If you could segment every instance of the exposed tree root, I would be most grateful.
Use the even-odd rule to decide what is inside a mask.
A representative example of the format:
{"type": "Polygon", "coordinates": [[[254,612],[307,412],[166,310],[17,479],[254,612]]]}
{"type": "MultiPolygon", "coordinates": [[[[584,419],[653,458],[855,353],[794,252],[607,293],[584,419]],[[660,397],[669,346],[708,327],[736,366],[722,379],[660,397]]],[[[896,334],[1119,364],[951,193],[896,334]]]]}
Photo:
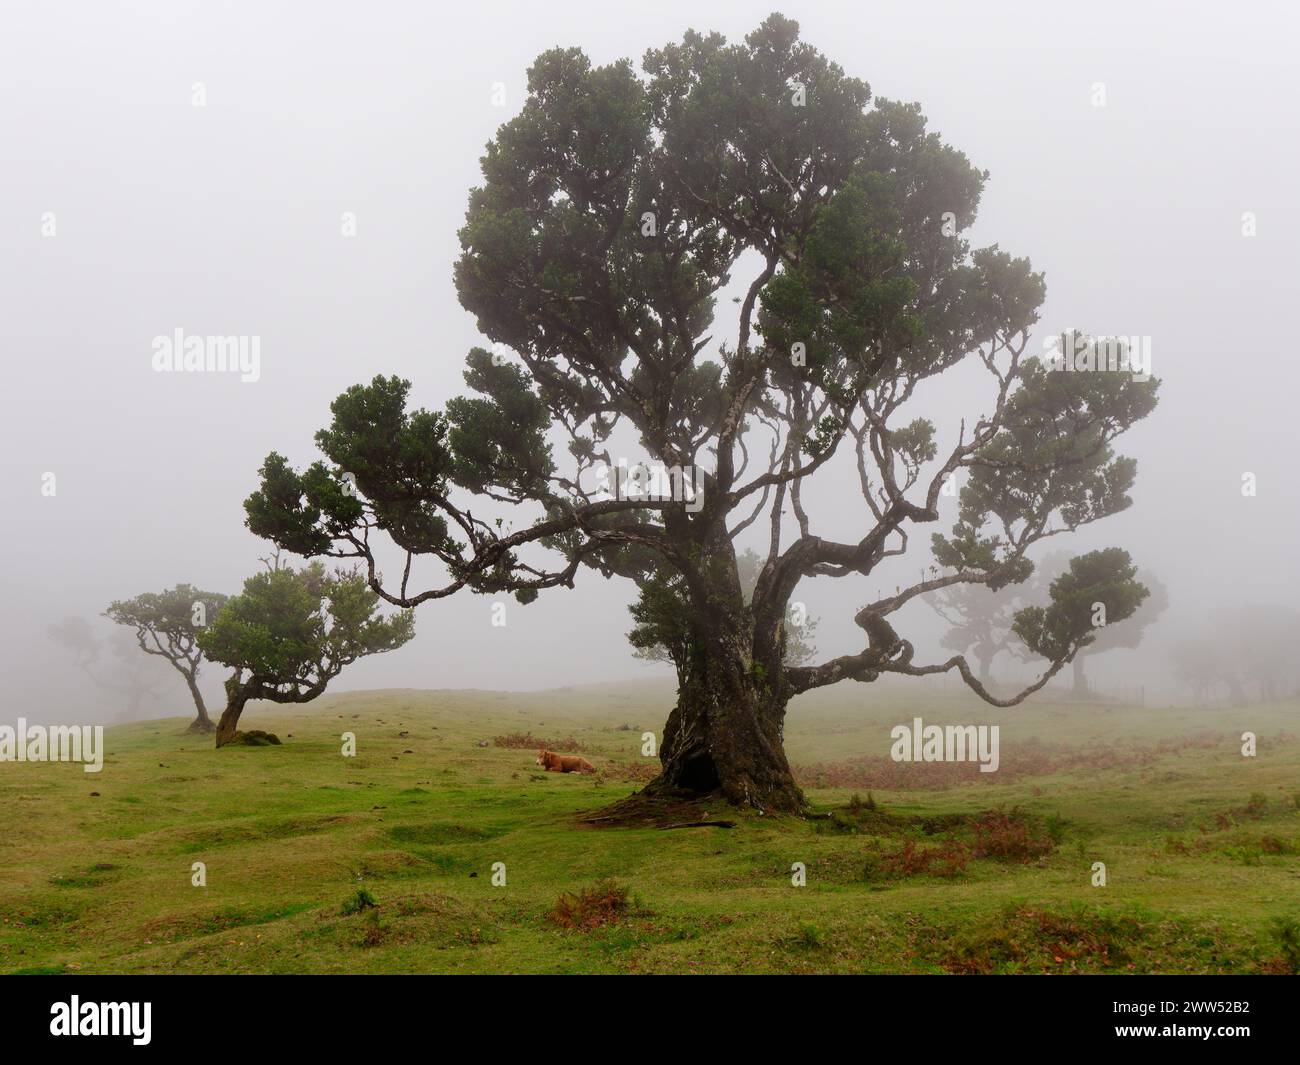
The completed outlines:
{"type": "Polygon", "coordinates": [[[625,799],[578,818],[577,824],[596,828],[641,827],[666,828],[693,823],[714,823],[709,816],[709,806],[726,805],[720,794],[699,795],[688,792],[660,790],[649,792],[643,790],[625,799]]]}

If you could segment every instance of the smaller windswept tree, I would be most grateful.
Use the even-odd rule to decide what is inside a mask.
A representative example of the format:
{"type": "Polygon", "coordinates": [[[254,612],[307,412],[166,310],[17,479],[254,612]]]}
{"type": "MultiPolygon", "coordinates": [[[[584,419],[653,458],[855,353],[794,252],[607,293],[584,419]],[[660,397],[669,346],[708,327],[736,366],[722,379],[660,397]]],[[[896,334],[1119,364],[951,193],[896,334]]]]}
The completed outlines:
{"type": "Polygon", "coordinates": [[[203,655],[198,643],[198,633],[216,616],[229,598],[221,593],[201,591],[188,584],[179,584],[160,593],[145,593],[132,599],[112,602],[103,615],[116,623],[134,628],[137,643],[144,653],[164,658],[185,680],[196,708],[196,717],[189,727],[189,732],[213,732],[215,727],[209,715],[197,681],[203,655]]]}
{"type": "Polygon", "coordinates": [[[355,571],[328,572],[319,561],[297,570],[277,565],[246,580],[241,594],[229,600],[213,622],[199,635],[199,645],[207,658],[235,669],[225,684],[227,702],[216,729],[216,747],[250,740],[237,727],[246,703],[259,699],[280,703],[305,703],[320,696],[345,667],[361,657],[396,649],[414,637],[413,612],[405,610],[386,617],[375,616],[380,597],[369,588],[366,577],[355,571]]]}

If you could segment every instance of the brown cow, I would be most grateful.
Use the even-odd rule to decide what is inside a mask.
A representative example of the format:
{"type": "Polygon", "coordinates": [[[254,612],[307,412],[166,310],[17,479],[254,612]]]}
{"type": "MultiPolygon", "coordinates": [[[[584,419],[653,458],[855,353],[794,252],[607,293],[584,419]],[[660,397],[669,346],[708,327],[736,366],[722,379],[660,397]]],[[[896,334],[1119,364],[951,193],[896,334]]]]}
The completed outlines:
{"type": "Polygon", "coordinates": [[[536,765],[543,766],[546,771],[555,771],[563,773],[578,772],[592,774],[597,772],[596,768],[582,757],[574,755],[562,755],[552,751],[543,749],[537,754],[536,765]]]}

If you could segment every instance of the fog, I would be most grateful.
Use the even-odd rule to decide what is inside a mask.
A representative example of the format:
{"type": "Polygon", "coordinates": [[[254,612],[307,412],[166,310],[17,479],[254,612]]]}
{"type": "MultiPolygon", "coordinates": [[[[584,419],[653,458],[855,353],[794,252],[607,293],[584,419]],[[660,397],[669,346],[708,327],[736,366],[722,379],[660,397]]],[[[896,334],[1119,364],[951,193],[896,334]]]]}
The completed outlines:
{"type": "MultiPolygon", "coordinates": [[[[0,333],[4,345],[3,472],[7,576],[0,614],[7,719],[113,719],[123,700],[91,683],[46,632],[59,619],[82,616],[112,635],[100,614],[110,601],[182,583],[233,594],[272,549],[244,528],[242,505],[269,450],[305,465],[336,394],[381,372],[411,378],[415,404],[436,408],[463,391],[463,357],[482,337],[458,302],[450,274],[482,147],[522,103],[526,67],[546,47],[580,45],[597,64],[640,55],[695,28],[743,38],[777,3],[533,4],[8,4],[0,18],[0,333]],[[259,337],[260,375],[155,373],[154,338],[176,331],[259,337]],[[355,216],[355,237],[341,234],[343,214],[355,216]]],[[[781,3],[807,40],[886,99],[919,100],[932,128],[990,174],[972,241],[1027,256],[1047,276],[1048,296],[1035,341],[1068,328],[1149,339],[1154,373],[1163,383],[1158,411],[1118,442],[1140,464],[1132,509],[1052,543],[1053,551],[1122,546],[1165,584],[1170,605],[1136,651],[1115,650],[1088,662],[1099,689],[1148,688],[1150,700],[1191,699],[1170,671],[1169,648],[1202,633],[1215,611],[1293,605],[1299,594],[1300,481],[1295,472],[1297,366],[1284,318],[1300,297],[1296,39],[1300,16],[1283,4],[910,3],[781,3]],[[1255,474],[1257,494],[1242,495],[1242,474],[1255,474]]],[[[575,590],[552,589],[493,628],[490,598],[467,594],[421,606],[412,644],[351,666],[333,689],[388,687],[526,689],[672,675],[668,668],[634,660],[625,638],[634,586],[583,570],[575,590]]],[[[795,595],[818,619],[818,659],[863,648],[853,610],[927,566],[929,527],[915,530],[907,558],[864,578],[806,580],[795,595]]],[[[841,455],[804,490],[817,534],[856,541],[869,526],[851,461],[841,455]]],[[[950,373],[918,397],[950,447],[960,423],[990,406],[986,374],[950,373]]],[[[898,616],[921,661],[939,660],[944,623],[918,602],[898,616]]],[[[191,714],[179,676],[154,711],[191,714]]],[[[209,664],[204,687],[214,691],[222,672],[209,664]]],[[[725,299],[714,336],[728,337],[725,299]]]]}

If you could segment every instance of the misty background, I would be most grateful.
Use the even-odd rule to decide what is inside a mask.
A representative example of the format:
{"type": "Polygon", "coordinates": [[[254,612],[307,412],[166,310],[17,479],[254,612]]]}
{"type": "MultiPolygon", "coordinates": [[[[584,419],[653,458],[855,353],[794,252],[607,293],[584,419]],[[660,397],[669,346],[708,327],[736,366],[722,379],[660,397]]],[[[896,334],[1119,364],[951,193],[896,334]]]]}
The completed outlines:
{"type": "MultiPolygon", "coordinates": [[[[931,127],[990,174],[971,241],[1027,256],[1047,277],[1048,299],[1030,352],[1064,329],[1150,338],[1153,372],[1163,381],[1159,409],[1117,444],[1140,463],[1132,509],[1050,543],[1053,551],[1122,546],[1166,585],[1170,605],[1136,649],[1089,660],[1089,676],[1102,691],[1146,687],[1149,702],[1191,699],[1170,673],[1169,650],[1226,611],[1255,604],[1291,611],[1300,591],[1295,355],[1284,317],[1299,297],[1296,12],[1274,4],[1100,3],[1069,9],[1032,3],[816,3],[492,4],[4,3],[0,8],[0,333],[4,350],[1,465],[7,574],[0,606],[6,720],[113,720],[124,701],[90,683],[46,633],[60,618],[85,617],[103,638],[130,636],[98,616],[110,601],[184,582],[233,595],[272,548],[244,529],[242,505],[269,450],[306,465],[336,394],[381,372],[411,379],[413,405],[437,408],[461,392],[465,352],[484,341],[451,285],[459,229],[484,145],[524,101],[526,67],[547,47],[579,45],[597,65],[642,54],[695,28],[739,40],[775,8],[801,22],[802,37],[885,98],[920,101],[931,127]],[[152,371],[153,338],[175,331],[260,337],[260,377],[152,371]],[[341,235],[343,213],[355,213],[356,237],[341,235]],[[1257,496],[1242,496],[1245,472],[1257,477],[1257,496]],[[1243,236],[1244,213],[1254,213],[1258,235],[1243,236]],[[44,474],[56,475],[57,495],[42,495],[44,474]]],[[[351,666],[330,690],[384,687],[526,689],[672,675],[668,668],[634,660],[625,638],[635,586],[582,570],[575,590],[552,589],[493,628],[490,598],[465,594],[421,606],[411,645],[351,666]]],[[[805,580],[795,595],[817,619],[817,660],[863,648],[853,611],[928,565],[929,532],[950,526],[954,499],[941,526],[914,528],[908,555],[866,578],[805,580]]],[[[804,488],[815,534],[856,541],[870,522],[848,450],[804,488]]],[[[978,366],[928,386],[913,409],[937,422],[941,450],[991,402],[987,376],[978,366]]],[[[898,631],[916,644],[918,663],[942,659],[944,623],[920,602],[899,614],[898,631]]],[[[192,714],[180,675],[164,672],[152,712],[192,714]]],[[[713,336],[734,340],[725,292],[713,336]]],[[[204,686],[214,707],[222,669],[206,664],[204,686]]],[[[1002,659],[1007,677],[1033,674],[1002,659]]]]}

